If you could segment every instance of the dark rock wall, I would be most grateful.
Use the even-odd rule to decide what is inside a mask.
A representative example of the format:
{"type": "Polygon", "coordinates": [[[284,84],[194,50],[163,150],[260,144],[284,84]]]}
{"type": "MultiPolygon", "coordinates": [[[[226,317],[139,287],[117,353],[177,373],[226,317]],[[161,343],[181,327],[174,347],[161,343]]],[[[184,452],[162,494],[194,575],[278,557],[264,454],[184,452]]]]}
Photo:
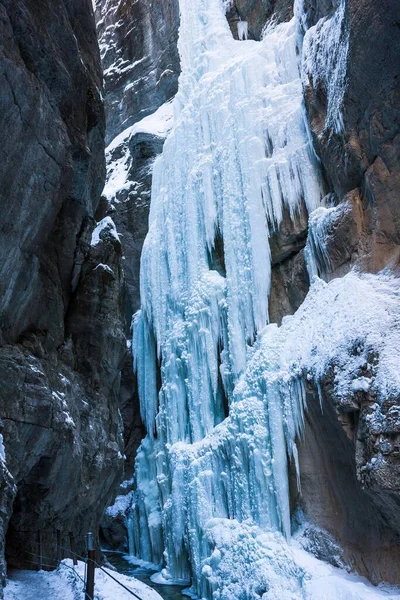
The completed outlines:
{"type": "Polygon", "coordinates": [[[177,44],[179,21],[179,0],[141,0],[134,2],[130,0],[97,0],[96,18],[105,82],[105,99],[107,118],[107,143],[126,128],[153,112],[176,93],[178,77],[180,71],[177,44]]]}
{"type": "Polygon", "coordinates": [[[0,108],[0,129],[2,133],[0,188],[2,209],[1,238],[2,263],[0,277],[1,326],[6,341],[15,341],[20,333],[33,326],[48,331],[50,345],[57,346],[63,339],[63,316],[71,294],[71,272],[74,266],[76,243],[84,218],[94,213],[104,180],[104,158],[103,154],[104,114],[100,98],[101,78],[97,47],[89,0],[79,3],[71,1],[43,2],[2,0],[0,5],[2,57],[0,108]]]}
{"type": "Polygon", "coordinates": [[[293,0],[228,0],[227,4],[228,8],[227,13],[227,17],[234,37],[237,38],[237,22],[240,20],[248,22],[248,33],[250,39],[259,40],[266,25],[272,21],[276,23],[282,22],[290,20],[293,15],[293,0]]]}
{"type": "MultiPolygon", "coordinates": [[[[347,0],[341,36],[348,36],[349,52],[346,66],[345,87],[341,110],[343,118],[343,128],[340,134],[327,125],[328,93],[324,82],[311,80],[305,89],[305,101],[315,148],[322,161],[330,205],[336,206],[335,215],[326,232],[325,243],[328,259],[320,275],[327,280],[343,275],[355,266],[366,271],[375,272],[385,268],[398,273],[400,232],[400,95],[399,76],[400,38],[399,34],[400,4],[389,0],[377,3],[372,0],[347,0]]],[[[320,412],[317,394],[309,397],[305,441],[299,452],[303,484],[301,503],[309,518],[332,533],[343,547],[351,566],[374,581],[400,582],[400,457],[398,440],[400,429],[400,398],[388,398],[380,407],[369,393],[360,393],[356,403],[344,405],[334,396],[328,372],[322,390],[324,410],[320,412]]],[[[322,18],[330,17],[340,2],[306,0],[306,26],[313,26],[322,18]]]]}
{"type": "MultiPolygon", "coordinates": [[[[106,139],[108,143],[130,126],[156,111],[163,104],[174,96],[177,90],[180,67],[177,45],[179,24],[179,0],[140,0],[136,2],[125,0],[98,0],[96,10],[97,31],[104,74],[106,119],[107,123],[106,139]]],[[[116,194],[109,205],[105,201],[104,212],[112,217],[121,236],[124,272],[127,289],[125,311],[126,321],[130,324],[132,316],[140,307],[139,279],[141,251],[148,228],[152,167],[155,157],[161,152],[164,139],[144,133],[138,133],[114,148],[108,155],[109,166],[124,156],[127,164],[127,186],[116,194]]],[[[132,357],[130,351],[126,356],[121,381],[120,407],[124,425],[125,457],[125,478],[132,477],[134,459],[143,435],[135,377],[132,366],[132,357]]]]}
{"type": "Polygon", "coordinates": [[[78,549],[83,550],[83,536],[89,528],[96,532],[102,513],[117,489],[123,466],[122,424],[117,405],[125,348],[124,288],[121,245],[107,230],[102,233],[98,245],[89,244],[105,175],[104,146],[105,122],[102,99],[102,75],[91,0],[0,0],[0,207],[1,211],[0,240],[1,259],[0,272],[0,408],[6,463],[1,461],[0,568],[4,575],[4,536],[8,527],[6,554],[10,565],[31,567],[38,550],[38,529],[43,538],[43,554],[55,560],[57,531],[64,545],[72,531],[78,549]]]}
{"type": "MultiPolygon", "coordinates": [[[[372,0],[347,0],[344,26],[349,35],[349,51],[346,68],[345,92],[342,107],[344,131],[340,134],[324,127],[327,109],[327,92],[323,85],[308,85],[305,90],[305,100],[315,147],[322,160],[328,185],[328,191],[335,192],[337,204],[342,202],[347,193],[359,193],[364,221],[364,247],[360,249],[360,263],[363,269],[375,271],[390,263],[393,268],[397,265],[400,236],[400,213],[398,200],[400,188],[399,160],[400,152],[400,101],[399,68],[400,38],[399,34],[400,4],[386,0],[377,4],[372,0]]],[[[332,14],[332,6],[330,2],[319,4],[312,0],[306,0],[307,25],[312,27],[320,18],[332,14]]]]}

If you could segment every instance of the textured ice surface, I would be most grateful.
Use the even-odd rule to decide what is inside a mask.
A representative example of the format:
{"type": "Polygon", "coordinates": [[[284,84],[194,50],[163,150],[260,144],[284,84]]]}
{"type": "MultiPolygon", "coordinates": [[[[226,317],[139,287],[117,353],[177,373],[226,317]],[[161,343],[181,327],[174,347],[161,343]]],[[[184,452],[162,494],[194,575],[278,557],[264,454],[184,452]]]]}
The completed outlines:
{"type": "Polygon", "coordinates": [[[321,206],[314,211],[309,217],[309,221],[307,241],[305,249],[305,255],[308,273],[311,281],[315,275],[320,277],[330,269],[330,259],[326,244],[327,232],[332,219],[336,216],[337,212],[341,210],[341,207],[326,208],[321,206]]]}
{"type": "Polygon", "coordinates": [[[6,462],[5,448],[4,445],[3,435],[1,433],[0,436],[0,460],[3,460],[1,461],[6,462]]]}
{"type": "Polygon", "coordinates": [[[398,590],[387,588],[375,588],[364,580],[320,561],[302,549],[295,540],[289,545],[279,532],[266,532],[250,523],[215,519],[209,522],[206,535],[209,542],[214,549],[204,562],[202,584],[200,597],[220,600],[396,600],[400,597],[398,590]]]}
{"type": "Polygon", "coordinates": [[[248,38],[248,23],[249,22],[240,20],[237,24],[238,36],[239,40],[247,40],[248,38]]]}
{"type": "MultiPolygon", "coordinates": [[[[320,19],[316,25],[307,30],[304,38],[302,67],[303,81],[305,85],[311,84],[314,89],[321,89],[326,97],[326,117],[324,125],[324,130],[331,129],[336,133],[342,132],[343,126],[342,104],[346,88],[347,63],[349,47],[349,33],[345,18],[346,4],[345,0],[338,0],[334,3],[336,7],[331,17],[320,19]]],[[[296,4],[298,18],[303,23],[302,10],[303,0],[299,0],[296,4]]]]}
{"type": "Polygon", "coordinates": [[[193,588],[201,597],[225,600],[256,598],[261,588],[269,591],[266,598],[314,599],[325,598],[357,599],[385,597],[386,591],[378,591],[362,582],[320,562],[288,545],[282,535],[271,530],[282,529],[288,533],[289,515],[285,443],[293,444],[295,428],[301,421],[304,381],[312,381],[316,387],[331,366],[336,397],[347,403],[360,389],[373,391],[378,403],[399,395],[400,387],[398,338],[400,333],[400,289],[398,279],[383,275],[359,275],[352,272],[342,278],[326,283],[316,278],[304,303],[294,316],[285,318],[281,327],[268,325],[259,337],[247,369],[236,386],[230,415],[205,438],[193,444],[179,442],[164,450],[146,440],[138,459],[138,466],[144,469],[138,472],[139,496],[149,503],[148,530],[163,519],[166,533],[165,540],[171,560],[164,576],[185,579],[185,572],[180,561],[184,545],[189,544],[194,577],[193,588]],[[144,477],[154,463],[158,463],[158,483],[165,491],[165,502],[156,509],[156,474],[144,477]],[[376,358],[369,379],[362,376],[372,355],[376,358]],[[166,474],[162,463],[167,460],[170,467],[166,474]],[[152,484],[153,497],[145,488],[152,484]]]}
{"type": "MultiPolygon", "coordinates": [[[[339,366],[334,381],[339,397],[354,392],[354,381],[371,346],[381,354],[371,387],[382,389],[392,381],[394,393],[398,386],[390,352],[385,350],[391,336],[382,337],[382,331],[390,331],[398,299],[392,279],[360,277],[353,273],[328,285],[316,279],[306,302],[294,317],[285,319],[281,328],[267,324],[270,275],[269,233],[282,222],[284,206],[293,218],[303,201],[310,213],[319,207],[322,195],[319,173],[304,121],[302,87],[299,71],[300,47],[299,16],[268,31],[261,42],[234,42],[220,0],[180,0],[181,20],[179,43],[182,71],[174,109],[174,124],[154,167],[149,231],[143,250],[141,268],[141,310],[134,319],[134,349],[142,414],[147,432],[136,459],[137,490],[131,517],[131,551],[143,560],[164,566],[163,577],[172,581],[193,582],[193,592],[213,600],[292,598],[324,598],[317,585],[306,588],[315,566],[307,575],[285,540],[290,538],[290,520],[287,459],[297,462],[296,438],[302,433],[306,378],[317,386],[331,360],[339,366]]],[[[338,598],[347,598],[338,583],[338,598]]]]}
{"type": "MultiPolygon", "coordinates": [[[[141,346],[137,360],[140,380],[154,388],[145,401],[152,415],[160,402],[159,428],[169,442],[199,440],[224,418],[224,396],[230,401],[234,385],[246,365],[248,346],[268,320],[268,300],[270,281],[270,258],[268,231],[282,221],[284,203],[294,216],[303,198],[310,211],[318,206],[321,195],[320,184],[303,118],[302,90],[296,53],[297,34],[295,21],[279,26],[262,42],[237,43],[233,40],[219,0],[199,0],[190,3],[182,0],[179,44],[182,70],[178,95],[174,104],[175,124],[154,167],[149,233],[143,248],[141,286],[142,311],[136,325],[147,332],[136,337],[141,346]],[[154,383],[154,350],[162,363],[162,390],[158,397],[154,383]]],[[[149,435],[154,427],[146,417],[149,435]]]]}

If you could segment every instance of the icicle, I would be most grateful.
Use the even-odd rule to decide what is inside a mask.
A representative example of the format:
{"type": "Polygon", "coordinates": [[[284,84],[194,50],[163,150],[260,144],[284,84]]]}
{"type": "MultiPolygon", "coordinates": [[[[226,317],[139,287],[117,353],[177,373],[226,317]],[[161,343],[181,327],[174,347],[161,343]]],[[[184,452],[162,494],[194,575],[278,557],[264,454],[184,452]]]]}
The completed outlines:
{"type": "MultiPolygon", "coordinates": [[[[273,28],[261,42],[239,43],[232,38],[221,0],[180,0],[181,22],[179,38],[182,72],[174,108],[174,125],[154,166],[149,232],[144,245],[141,266],[141,312],[134,322],[134,345],[142,412],[148,435],[138,453],[136,464],[137,491],[136,522],[142,533],[140,556],[154,562],[160,561],[165,548],[166,569],[163,574],[173,580],[186,580],[191,572],[197,592],[202,588],[204,559],[210,551],[206,533],[210,518],[245,520],[290,535],[290,517],[287,456],[295,452],[294,439],[302,431],[304,396],[297,374],[283,385],[267,372],[277,373],[280,356],[270,357],[268,369],[250,366],[258,334],[267,325],[271,267],[268,229],[279,227],[286,207],[293,218],[304,202],[309,211],[316,209],[323,194],[320,176],[305,122],[297,52],[298,30],[295,20],[273,28]],[[157,389],[156,368],[160,369],[161,389],[157,389]]],[[[242,21],[240,38],[247,39],[247,27],[242,21]]]]}
{"type": "Polygon", "coordinates": [[[237,24],[238,33],[238,37],[241,41],[249,39],[248,38],[248,22],[246,21],[239,20],[237,24]]]}
{"type": "Polygon", "coordinates": [[[319,207],[310,215],[307,242],[305,249],[305,256],[308,273],[311,281],[316,276],[325,278],[331,269],[331,263],[327,247],[327,239],[332,217],[335,217],[336,213],[335,208],[329,208],[319,207]]]}
{"type": "Polygon", "coordinates": [[[346,0],[339,0],[338,5],[331,18],[321,18],[317,24],[309,29],[304,37],[303,52],[303,80],[305,85],[312,85],[315,90],[322,86],[327,96],[327,112],[323,130],[331,129],[338,134],[343,131],[343,116],[342,112],[343,100],[346,89],[347,62],[349,49],[349,33],[346,21],[346,0]]]}

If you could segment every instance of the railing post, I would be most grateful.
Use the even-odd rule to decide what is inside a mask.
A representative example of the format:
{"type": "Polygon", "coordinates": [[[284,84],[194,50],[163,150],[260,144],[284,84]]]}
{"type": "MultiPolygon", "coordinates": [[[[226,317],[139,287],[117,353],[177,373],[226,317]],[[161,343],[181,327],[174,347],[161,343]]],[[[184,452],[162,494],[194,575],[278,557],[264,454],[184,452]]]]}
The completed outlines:
{"type": "Polygon", "coordinates": [[[42,570],[42,537],[41,530],[39,530],[38,533],[38,546],[39,564],[39,570],[42,570]]]}
{"type": "Polygon", "coordinates": [[[93,535],[90,531],[87,535],[87,546],[88,552],[87,567],[86,590],[85,596],[85,600],[93,600],[94,598],[95,567],[95,553],[93,539],[93,535]]]}
{"type": "Polygon", "coordinates": [[[77,566],[78,564],[77,558],[75,552],[75,548],[73,532],[69,532],[70,547],[74,566],[77,566]]]}
{"type": "Polygon", "coordinates": [[[62,559],[62,553],[61,542],[62,540],[61,535],[61,531],[59,530],[57,530],[57,563],[60,563],[62,559]]]}

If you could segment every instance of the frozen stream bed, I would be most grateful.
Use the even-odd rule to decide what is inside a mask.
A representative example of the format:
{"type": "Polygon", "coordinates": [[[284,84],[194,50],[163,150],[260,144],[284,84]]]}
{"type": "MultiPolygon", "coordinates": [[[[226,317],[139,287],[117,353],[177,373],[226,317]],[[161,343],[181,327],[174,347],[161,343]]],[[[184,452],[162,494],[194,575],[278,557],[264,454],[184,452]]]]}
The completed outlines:
{"type": "Polygon", "coordinates": [[[125,559],[123,554],[116,552],[107,552],[106,556],[108,560],[121,574],[131,576],[153,588],[164,600],[187,600],[188,596],[182,594],[182,587],[174,585],[163,585],[152,582],[150,578],[154,571],[131,564],[128,560],[125,559]]]}

